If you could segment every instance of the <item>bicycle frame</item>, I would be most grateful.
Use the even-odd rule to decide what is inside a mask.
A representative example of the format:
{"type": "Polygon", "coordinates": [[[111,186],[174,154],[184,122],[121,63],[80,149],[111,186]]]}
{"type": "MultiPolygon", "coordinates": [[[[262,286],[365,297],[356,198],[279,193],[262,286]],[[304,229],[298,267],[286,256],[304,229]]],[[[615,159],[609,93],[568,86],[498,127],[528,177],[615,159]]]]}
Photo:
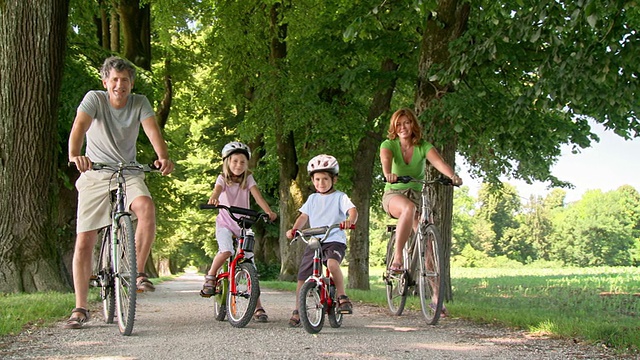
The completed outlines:
{"type": "Polygon", "coordinates": [[[202,204],[199,209],[225,209],[231,217],[241,228],[241,234],[236,239],[237,248],[236,255],[232,258],[228,258],[216,275],[216,281],[221,291],[214,290],[214,312],[217,320],[222,321],[228,314],[228,321],[235,327],[245,327],[249,322],[253,315],[260,291],[257,271],[254,265],[247,261],[246,251],[252,251],[253,247],[254,235],[250,228],[255,222],[261,219],[266,222],[269,218],[267,214],[248,209],[231,206],[202,204]],[[238,280],[246,284],[247,291],[238,288],[238,280]],[[239,299],[244,305],[243,299],[247,301],[246,305],[237,307],[239,299]],[[237,279],[238,274],[246,274],[243,278],[237,279]]]}
{"type": "MultiPolygon", "coordinates": [[[[383,276],[387,285],[387,299],[390,311],[396,315],[401,315],[405,305],[409,287],[416,286],[419,291],[421,308],[428,324],[435,325],[439,318],[443,300],[440,289],[443,285],[443,272],[440,245],[440,238],[435,224],[429,196],[429,186],[436,183],[451,185],[451,180],[443,177],[433,180],[419,180],[406,176],[398,177],[398,182],[406,183],[411,182],[421,182],[421,203],[418,222],[416,230],[411,233],[402,250],[404,270],[400,272],[387,270],[383,276]]],[[[386,230],[392,234],[387,250],[387,262],[390,266],[397,243],[395,229],[395,225],[389,225],[386,230]]]]}
{"type": "Polygon", "coordinates": [[[122,335],[130,335],[134,326],[137,289],[135,283],[137,271],[135,243],[135,236],[131,219],[131,213],[126,210],[125,195],[125,170],[146,172],[158,170],[152,165],[144,165],[136,163],[93,163],[91,169],[97,171],[102,170],[111,172],[111,179],[108,186],[111,205],[110,214],[111,223],[100,231],[101,235],[100,253],[92,274],[89,281],[100,286],[103,303],[105,319],[107,323],[113,322],[114,314],[117,308],[119,330],[122,335]],[[115,178],[116,186],[112,190],[112,182],[115,178]],[[110,250],[107,256],[106,247],[110,250]]]}
{"type": "MultiPolygon", "coordinates": [[[[335,285],[328,265],[323,277],[322,245],[331,231],[337,228],[342,228],[340,224],[307,229],[302,231],[294,229],[293,231],[294,237],[290,244],[299,239],[308,245],[314,252],[313,258],[312,273],[304,282],[300,289],[299,300],[300,320],[306,331],[313,334],[318,333],[322,329],[324,322],[324,315],[327,314],[332,327],[336,328],[341,326],[343,314],[336,312],[337,301],[335,291],[335,285]],[[307,303],[308,299],[312,301],[311,307],[307,303]],[[322,235],[321,239],[317,235],[322,235]]],[[[354,229],[356,225],[351,225],[350,229],[354,229]]]]}

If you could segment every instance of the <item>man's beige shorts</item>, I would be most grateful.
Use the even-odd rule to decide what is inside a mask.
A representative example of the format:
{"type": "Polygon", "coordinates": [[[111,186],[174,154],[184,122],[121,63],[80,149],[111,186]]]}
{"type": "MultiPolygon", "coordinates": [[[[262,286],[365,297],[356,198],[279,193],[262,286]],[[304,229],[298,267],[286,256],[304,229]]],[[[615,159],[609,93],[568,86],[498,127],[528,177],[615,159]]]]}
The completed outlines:
{"type": "Polygon", "coordinates": [[[389,204],[391,199],[396,196],[403,196],[408,199],[415,204],[417,210],[421,209],[421,196],[420,192],[410,188],[409,189],[399,190],[388,190],[384,192],[382,199],[382,205],[384,210],[389,216],[393,218],[389,212],[389,204]]]}
{"type": "MultiPolygon", "coordinates": [[[[88,171],[81,174],[76,183],[78,194],[77,225],[77,233],[99,229],[111,223],[110,216],[111,207],[110,202],[110,191],[117,189],[117,180],[111,172],[99,171],[88,171]]],[[[149,190],[144,181],[145,177],[144,173],[132,175],[125,175],[126,203],[126,208],[130,211],[130,205],[136,197],[143,196],[151,197],[149,190]]],[[[135,214],[132,214],[132,218],[135,219],[135,214]]]]}

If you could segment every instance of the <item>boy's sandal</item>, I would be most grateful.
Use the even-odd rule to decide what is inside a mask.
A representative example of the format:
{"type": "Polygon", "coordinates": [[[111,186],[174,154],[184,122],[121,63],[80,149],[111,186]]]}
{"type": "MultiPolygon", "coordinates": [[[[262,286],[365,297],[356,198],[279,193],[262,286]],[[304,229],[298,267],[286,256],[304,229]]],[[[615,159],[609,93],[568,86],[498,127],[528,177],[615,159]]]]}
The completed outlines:
{"type": "Polygon", "coordinates": [[[349,298],[345,295],[341,295],[338,299],[338,305],[337,312],[341,314],[352,314],[353,312],[352,308],[352,304],[349,298]]]}
{"type": "Polygon", "coordinates": [[[71,317],[67,320],[63,327],[67,329],[78,329],[82,328],[85,323],[89,320],[89,310],[82,308],[74,308],[72,311],[71,317]],[[81,313],[82,317],[76,315],[81,313]]]}
{"type": "Polygon", "coordinates": [[[153,292],[155,291],[155,287],[151,281],[149,281],[148,276],[146,273],[141,272],[137,274],[137,283],[136,281],[137,292],[153,292]]]}
{"type": "Polygon", "coordinates": [[[261,307],[262,308],[257,308],[254,313],[253,317],[255,321],[264,323],[268,321],[268,316],[263,308],[261,307]]]}
{"type": "Polygon", "coordinates": [[[294,310],[292,313],[292,315],[288,323],[289,327],[300,327],[301,324],[298,310],[294,310]]]}
{"type": "Polygon", "coordinates": [[[205,278],[205,282],[201,291],[200,292],[200,296],[203,297],[208,298],[214,295],[215,295],[215,289],[217,285],[217,280],[216,276],[212,275],[206,275],[205,278]]]}

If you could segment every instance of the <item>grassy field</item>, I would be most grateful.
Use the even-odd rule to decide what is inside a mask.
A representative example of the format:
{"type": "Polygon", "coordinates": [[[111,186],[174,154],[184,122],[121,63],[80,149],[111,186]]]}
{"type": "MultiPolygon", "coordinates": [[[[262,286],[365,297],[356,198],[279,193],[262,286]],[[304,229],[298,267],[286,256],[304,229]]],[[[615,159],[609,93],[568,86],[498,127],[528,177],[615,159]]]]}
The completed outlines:
{"type": "MultiPolygon", "coordinates": [[[[453,300],[446,304],[452,317],[463,318],[479,322],[493,323],[557,337],[577,338],[623,351],[638,352],[640,347],[640,268],[606,268],[536,269],[524,267],[517,269],[452,268],[453,300]]],[[[73,304],[73,294],[42,293],[0,295],[0,335],[15,334],[30,326],[46,326],[68,316],[73,304]]],[[[370,269],[371,291],[348,289],[349,296],[354,300],[386,307],[386,293],[381,277],[382,269],[370,269]]],[[[271,281],[261,281],[261,287],[295,291],[295,283],[271,281]]],[[[409,298],[408,307],[419,308],[417,298],[409,298]]],[[[93,293],[92,298],[97,299],[97,294],[93,293]]]]}

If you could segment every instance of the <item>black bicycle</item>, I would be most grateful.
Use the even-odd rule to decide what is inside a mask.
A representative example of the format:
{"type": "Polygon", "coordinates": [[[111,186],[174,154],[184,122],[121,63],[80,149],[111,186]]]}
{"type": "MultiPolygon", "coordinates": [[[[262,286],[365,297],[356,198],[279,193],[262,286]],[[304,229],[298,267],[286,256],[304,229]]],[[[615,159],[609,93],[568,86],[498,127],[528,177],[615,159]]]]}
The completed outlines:
{"type": "Polygon", "coordinates": [[[444,293],[443,289],[445,285],[442,240],[434,222],[432,209],[429,199],[429,189],[432,184],[453,185],[451,179],[443,177],[432,180],[423,180],[415,179],[409,176],[399,176],[397,181],[402,183],[417,182],[422,184],[421,196],[422,204],[420,211],[420,219],[417,232],[413,232],[404,246],[403,253],[403,267],[401,271],[397,271],[390,268],[394,259],[396,243],[396,225],[387,225],[387,231],[391,233],[387,248],[386,262],[388,266],[383,275],[386,286],[387,300],[389,309],[393,315],[401,315],[404,309],[411,288],[417,286],[420,299],[421,309],[427,323],[431,325],[437,324],[443,309],[444,293]]]}
{"type": "MultiPolygon", "coordinates": [[[[135,236],[131,215],[126,209],[125,196],[126,183],[124,175],[125,172],[160,172],[153,164],[147,165],[135,163],[92,163],[92,171],[111,171],[112,175],[109,185],[111,204],[111,224],[99,230],[100,247],[99,254],[94,264],[90,284],[96,287],[100,287],[100,294],[103,304],[103,314],[106,323],[113,323],[116,313],[120,333],[127,336],[132,333],[135,317],[137,293],[136,281],[137,275],[135,236]],[[115,182],[115,189],[111,191],[113,182],[115,182]]],[[[72,166],[76,163],[68,163],[72,166]]]]}

